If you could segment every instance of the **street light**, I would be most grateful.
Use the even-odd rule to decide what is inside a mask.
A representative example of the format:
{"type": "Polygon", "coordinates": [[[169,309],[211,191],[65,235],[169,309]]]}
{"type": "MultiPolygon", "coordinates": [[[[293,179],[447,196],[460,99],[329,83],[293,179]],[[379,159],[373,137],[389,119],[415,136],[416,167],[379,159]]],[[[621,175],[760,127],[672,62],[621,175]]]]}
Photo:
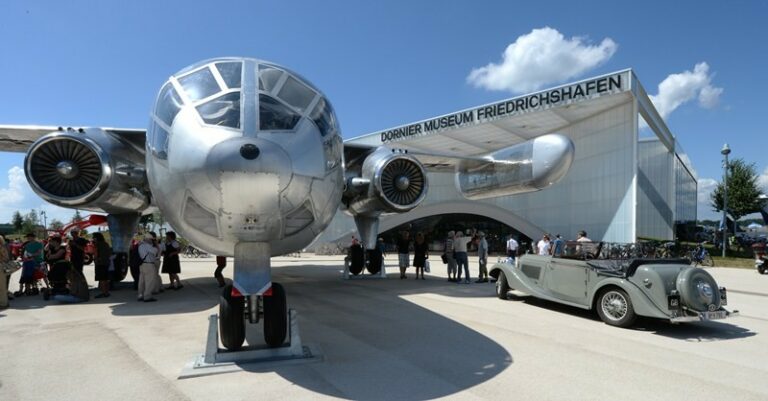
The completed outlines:
{"type": "Polygon", "coordinates": [[[47,235],[47,215],[45,211],[41,211],[40,213],[43,218],[43,225],[46,232],[46,237],[47,235]]]}
{"type": "Polygon", "coordinates": [[[723,238],[722,257],[725,258],[726,256],[727,239],[728,231],[727,222],[728,188],[727,184],[728,172],[728,156],[731,150],[726,142],[721,150],[721,154],[724,155],[724,184],[723,207],[723,238]]]}

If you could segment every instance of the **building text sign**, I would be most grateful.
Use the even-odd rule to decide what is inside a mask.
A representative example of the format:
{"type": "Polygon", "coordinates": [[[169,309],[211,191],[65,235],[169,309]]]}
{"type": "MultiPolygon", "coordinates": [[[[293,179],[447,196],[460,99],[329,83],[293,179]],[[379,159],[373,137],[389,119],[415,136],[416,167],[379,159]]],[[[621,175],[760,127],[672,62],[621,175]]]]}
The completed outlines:
{"type": "Polygon", "coordinates": [[[532,111],[541,110],[601,96],[625,91],[629,89],[629,71],[623,72],[573,84],[495,103],[412,124],[383,131],[378,134],[382,143],[404,139],[446,129],[456,128],[461,126],[486,122],[507,116],[516,115],[532,111]]]}

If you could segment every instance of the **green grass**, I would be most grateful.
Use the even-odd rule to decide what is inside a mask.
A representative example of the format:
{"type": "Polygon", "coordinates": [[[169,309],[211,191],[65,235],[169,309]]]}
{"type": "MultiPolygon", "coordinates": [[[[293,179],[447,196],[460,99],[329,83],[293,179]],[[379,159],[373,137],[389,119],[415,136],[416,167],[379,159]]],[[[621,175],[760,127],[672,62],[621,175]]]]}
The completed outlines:
{"type": "Polygon", "coordinates": [[[715,267],[730,267],[737,268],[754,269],[754,258],[735,257],[727,256],[724,258],[721,256],[716,256],[712,255],[715,267]]]}

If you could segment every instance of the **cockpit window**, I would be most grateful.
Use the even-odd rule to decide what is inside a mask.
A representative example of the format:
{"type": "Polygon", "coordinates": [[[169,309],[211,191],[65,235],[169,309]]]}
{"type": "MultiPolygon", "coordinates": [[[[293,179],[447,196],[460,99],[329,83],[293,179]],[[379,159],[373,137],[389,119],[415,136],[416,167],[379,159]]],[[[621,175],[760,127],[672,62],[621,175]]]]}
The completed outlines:
{"type": "Polygon", "coordinates": [[[216,63],[217,68],[227,86],[231,89],[236,88],[240,88],[241,84],[242,62],[225,62],[223,63],[216,63]]]}
{"type": "Polygon", "coordinates": [[[205,68],[179,79],[179,83],[182,85],[188,97],[193,101],[202,99],[212,95],[220,91],[220,88],[209,68],[205,68]]]}
{"type": "Polygon", "coordinates": [[[206,124],[236,128],[240,129],[240,92],[231,92],[210,100],[196,107],[198,112],[206,124]]]}
{"type": "Polygon", "coordinates": [[[259,69],[259,89],[263,91],[270,92],[276,85],[280,78],[282,74],[281,70],[266,66],[260,64],[259,69]]]}
{"type": "Polygon", "coordinates": [[[268,95],[260,94],[259,99],[260,130],[292,130],[300,119],[300,116],[294,112],[288,107],[268,95]]]}
{"type": "Polygon", "coordinates": [[[335,131],[336,124],[335,117],[331,105],[323,98],[321,98],[310,115],[310,117],[315,123],[320,131],[322,137],[324,137],[333,131],[335,131]]]}
{"type": "Polygon", "coordinates": [[[161,126],[154,122],[152,122],[152,135],[151,150],[153,155],[162,160],[167,160],[168,156],[168,133],[161,126]]]}
{"type": "Polygon", "coordinates": [[[280,90],[278,97],[301,111],[299,112],[304,112],[314,98],[315,96],[315,92],[291,76],[289,76],[280,90]]]}
{"type": "Polygon", "coordinates": [[[182,102],[171,83],[167,83],[161,90],[156,105],[155,112],[156,116],[162,120],[166,125],[171,126],[182,105],[182,102]]]}

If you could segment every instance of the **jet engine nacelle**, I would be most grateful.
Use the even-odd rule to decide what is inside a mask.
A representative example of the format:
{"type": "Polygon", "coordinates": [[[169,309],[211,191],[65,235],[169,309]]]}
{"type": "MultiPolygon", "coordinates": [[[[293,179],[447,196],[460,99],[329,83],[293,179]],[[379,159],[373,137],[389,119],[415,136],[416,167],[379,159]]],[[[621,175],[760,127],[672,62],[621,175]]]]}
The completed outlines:
{"type": "Polygon", "coordinates": [[[353,215],[365,215],[387,213],[403,213],[411,210],[420,204],[426,196],[427,190],[427,184],[426,171],[419,161],[406,153],[402,153],[381,147],[366,157],[359,171],[348,172],[343,202],[346,207],[347,212],[353,215]]]}
{"type": "Polygon", "coordinates": [[[144,155],[141,144],[135,144],[128,138],[122,138],[117,135],[100,129],[74,130],[69,129],[51,133],[40,138],[29,149],[25,159],[25,174],[33,190],[46,201],[56,205],[113,213],[135,212],[145,210],[149,204],[149,198],[147,194],[145,173],[142,167],[144,155]]]}
{"type": "Polygon", "coordinates": [[[347,212],[353,216],[362,240],[367,249],[371,249],[375,246],[378,229],[379,216],[383,213],[403,213],[411,210],[419,205],[425,198],[428,187],[425,169],[415,157],[383,147],[380,147],[366,157],[359,169],[346,172],[347,178],[342,203],[347,212]]]}
{"type": "Polygon", "coordinates": [[[568,137],[558,134],[550,134],[491,153],[483,160],[463,160],[456,166],[455,186],[464,197],[474,200],[538,191],[556,183],[566,175],[574,159],[574,145],[568,137]]]}

